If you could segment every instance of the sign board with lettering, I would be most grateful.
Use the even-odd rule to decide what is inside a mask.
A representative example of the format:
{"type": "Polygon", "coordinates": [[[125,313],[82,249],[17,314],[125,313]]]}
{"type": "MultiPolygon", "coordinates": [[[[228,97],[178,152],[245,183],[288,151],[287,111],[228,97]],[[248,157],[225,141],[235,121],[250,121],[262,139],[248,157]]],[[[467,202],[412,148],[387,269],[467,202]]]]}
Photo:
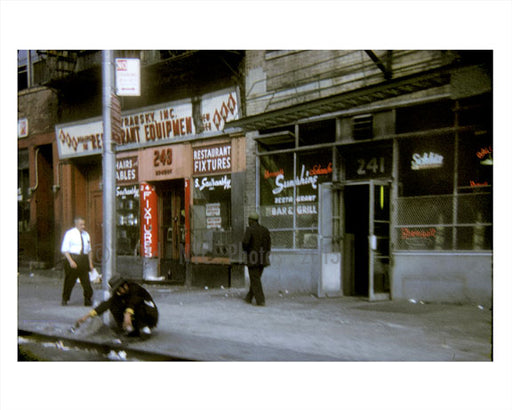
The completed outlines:
{"type": "MultiPolygon", "coordinates": [[[[223,130],[226,122],[237,119],[239,109],[238,92],[234,87],[210,94],[203,95],[201,99],[201,110],[202,130],[196,130],[191,99],[182,100],[122,113],[121,118],[121,128],[116,142],[119,147],[129,146],[135,149],[161,143],[172,142],[178,138],[192,137],[199,134],[206,135],[223,130]]],[[[60,159],[91,155],[97,155],[102,153],[103,136],[103,122],[100,117],[75,123],[56,125],[55,130],[60,159]]]]}
{"type": "Polygon", "coordinates": [[[351,151],[345,156],[346,170],[346,180],[357,180],[382,178],[391,176],[392,166],[392,151],[391,147],[384,147],[386,148],[357,150],[351,151]]]}
{"type": "Polygon", "coordinates": [[[119,96],[141,96],[140,66],[140,60],[137,58],[115,58],[115,72],[116,94],[119,96]]]}
{"type": "Polygon", "coordinates": [[[146,183],[140,183],[140,219],[141,233],[140,237],[141,243],[141,255],[146,258],[153,258],[158,256],[158,212],[157,208],[158,198],[154,186],[146,183]]]}
{"type": "Polygon", "coordinates": [[[27,118],[23,118],[18,120],[18,138],[24,138],[28,136],[29,135],[28,120],[27,118]]]}
{"type": "Polygon", "coordinates": [[[127,184],[131,184],[138,183],[139,179],[138,174],[139,167],[138,160],[138,156],[134,156],[124,157],[116,156],[116,184],[120,185],[127,184]]]}
{"type": "Polygon", "coordinates": [[[231,171],[232,158],[231,147],[231,143],[211,146],[193,148],[193,174],[196,175],[204,174],[223,173],[231,171]]]}
{"type": "Polygon", "coordinates": [[[221,175],[219,176],[203,177],[199,177],[193,178],[194,188],[200,192],[204,191],[223,190],[231,190],[231,179],[230,175],[221,175]]]}
{"type": "Polygon", "coordinates": [[[140,151],[139,155],[140,163],[139,172],[140,180],[150,181],[157,180],[167,180],[187,177],[191,175],[191,148],[189,144],[173,144],[167,145],[157,146],[140,151]]]}
{"type": "Polygon", "coordinates": [[[289,154],[262,157],[260,186],[261,203],[264,207],[264,216],[283,216],[292,217],[295,211],[297,216],[302,217],[303,223],[308,225],[315,224],[318,212],[318,188],[320,183],[330,181],[332,174],[331,151],[321,153],[302,154],[298,157],[295,176],[293,170],[293,156],[289,154]]]}
{"type": "Polygon", "coordinates": [[[455,149],[453,137],[439,136],[434,136],[429,138],[408,138],[399,140],[399,159],[398,157],[399,167],[398,174],[400,181],[400,196],[440,195],[453,193],[454,153],[455,149]]]}

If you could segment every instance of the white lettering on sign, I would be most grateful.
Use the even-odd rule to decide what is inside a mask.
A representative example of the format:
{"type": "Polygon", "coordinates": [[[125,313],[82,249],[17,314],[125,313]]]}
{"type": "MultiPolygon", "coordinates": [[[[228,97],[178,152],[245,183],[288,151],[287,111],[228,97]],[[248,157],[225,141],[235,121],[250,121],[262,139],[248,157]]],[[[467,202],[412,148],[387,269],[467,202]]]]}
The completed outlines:
{"type": "Polygon", "coordinates": [[[140,183],[141,199],[141,213],[140,217],[141,223],[141,253],[143,257],[150,258],[158,256],[158,229],[156,228],[157,218],[157,201],[158,199],[155,191],[153,187],[145,183],[140,183]]]}
{"type": "Polygon", "coordinates": [[[276,186],[272,191],[274,195],[278,194],[287,188],[307,185],[311,185],[312,189],[317,189],[318,175],[311,176],[309,172],[305,170],[305,166],[303,164],[300,177],[298,176],[291,180],[285,180],[283,174],[278,175],[275,180],[276,186]]]}
{"type": "Polygon", "coordinates": [[[415,152],[412,156],[413,160],[411,162],[411,169],[416,170],[433,169],[442,167],[444,158],[442,155],[433,152],[427,153],[426,152],[421,155],[415,152]]]}
{"type": "Polygon", "coordinates": [[[218,146],[193,149],[193,158],[194,162],[193,167],[194,174],[205,173],[210,173],[222,171],[231,171],[231,145],[221,145],[223,146],[218,146]]]}
{"type": "Polygon", "coordinates": [[[144,255],[147,257],[152,257],[152,237],[151,226],[145,225],[144,228],[144,255]]]}
{"type": "MultiPolygon", "coordinates": [[[[315,202],[316,200],[316,195],[298,195],[296,199],[297,204],[298,203],[305,202],[315,202]]],[[[279,204],[294,203],[293,197],[292,196],[288,196],[286,197],[276,197],[274,198],[274,202],[275,204],[279,204]]]]}
{"type": "Polygon", "coordinates": [[[116,197],[125,196],[134,196],[134,198],[138,198],[139,196],[139,191],[137,186],[128,187],[124,187],[122,188],[118,186],[116,188],[116,197]]]}
{"type": "MultiPolygon", "coordinates": [[[[314,215],[318,214],[317,208],[317,204],[310,204],[306,205],[297,205],[296,210],[297,215],[314,215]]],[[[283,216],[287,215],[289,216],[293,215],[293,206],[276,206],[271,208],[271,216],[283,216]]]]}
{"type": "Polygon", "coordinates": [[[215,179],[214,177],[209,177],[211,178],[206,177],[202,178],[201,181],[197,178],[194,179],[194,187],[200,191],[202,191],[206,188],[212,190],[219,186],[224,188],[226,190],[231,188],[231,179],[226,175],[219,179],[215,179]]]}

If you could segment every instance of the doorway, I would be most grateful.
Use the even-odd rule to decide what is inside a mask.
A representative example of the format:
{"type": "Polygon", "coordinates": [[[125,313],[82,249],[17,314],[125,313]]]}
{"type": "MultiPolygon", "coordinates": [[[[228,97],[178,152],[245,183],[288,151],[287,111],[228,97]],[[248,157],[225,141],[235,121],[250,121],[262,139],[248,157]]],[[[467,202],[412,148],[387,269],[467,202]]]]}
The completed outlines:
{"type": "Polygon", "coordinates": [[[159,234],[161,239],[160,244],[160,274],[168,280],[181,284],[185,284],[185,275],[186,271],[185,258],[185,220],[184,179],[178,179],[155,184],[159,200],[159,221],[160,230],[159,234]]]}
{"type": "Polygon", "coordinates": [[[389,270],[390,254],[389,250],[390,224],[390,213],[389,202],[390,196],[389,183],[384,181],[371,180],[355,184],[347,184],[344,189],[343,208],[345,233],[344,260],[348,262],[344,264],[344,283],[348,284],[345,288],[345,294],[350,295],[367,297],[371,300],[389,299],[389,270]]]}

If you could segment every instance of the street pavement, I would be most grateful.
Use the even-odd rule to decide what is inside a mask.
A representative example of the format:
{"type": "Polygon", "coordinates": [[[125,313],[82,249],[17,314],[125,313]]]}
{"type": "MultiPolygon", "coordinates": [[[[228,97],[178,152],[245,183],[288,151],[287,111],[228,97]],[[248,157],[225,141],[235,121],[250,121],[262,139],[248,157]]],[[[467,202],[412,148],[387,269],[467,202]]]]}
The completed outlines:
{"type": "MultiPolygon", "coordinates": [[[[104,321],[91,319],[74,333],[69,330],[78,318],[88,312],[90,308],[84,307],[81,286],[76,284],[68,306],[61,306],[62,271],[47,271],[19,272],[18,277],[18,329],[39,334],[112,346],[126,346],[140,351],[188,360],[211,361],[297,361],[320,362],[345,361],[492,361],[492,310],[490,306],[435,304],[418,301],[394,301],[372,302],[355,297],[318,298],[310,294],[268,293],[265,308],[244,303],[245,289],[203,289],[155,284],[143,284],[154,297],[160,313],[159,325],[148,340],[129,340],[120,336],[104,323],[109,318],[104,315],[104,321]]],[[[102,297],[101,284],[94,284],[93,304],[99,303],[102,297]]]]}

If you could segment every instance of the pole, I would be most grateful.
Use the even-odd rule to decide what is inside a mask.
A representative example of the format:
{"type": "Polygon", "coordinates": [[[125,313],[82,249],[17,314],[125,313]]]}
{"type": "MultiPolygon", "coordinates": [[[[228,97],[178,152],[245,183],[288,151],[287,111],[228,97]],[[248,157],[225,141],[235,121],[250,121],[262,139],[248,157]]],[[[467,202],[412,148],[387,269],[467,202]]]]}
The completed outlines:
{"type": "Polygon", "coordinates": [[[102,55],[103,85],[103,153],[102,164],[103,170],[102,175],[103,197],[103,230],[102,269],[103,282],[102,280],[103,300],[107,300],[110,296],[108,282],[112,276],[116,271],[116,253],[115,240],[116,236],[115,215],[115,155],[112,134],[112,100],[114,80],[114,63],[112,50],[103,50],[102,55]]]}

